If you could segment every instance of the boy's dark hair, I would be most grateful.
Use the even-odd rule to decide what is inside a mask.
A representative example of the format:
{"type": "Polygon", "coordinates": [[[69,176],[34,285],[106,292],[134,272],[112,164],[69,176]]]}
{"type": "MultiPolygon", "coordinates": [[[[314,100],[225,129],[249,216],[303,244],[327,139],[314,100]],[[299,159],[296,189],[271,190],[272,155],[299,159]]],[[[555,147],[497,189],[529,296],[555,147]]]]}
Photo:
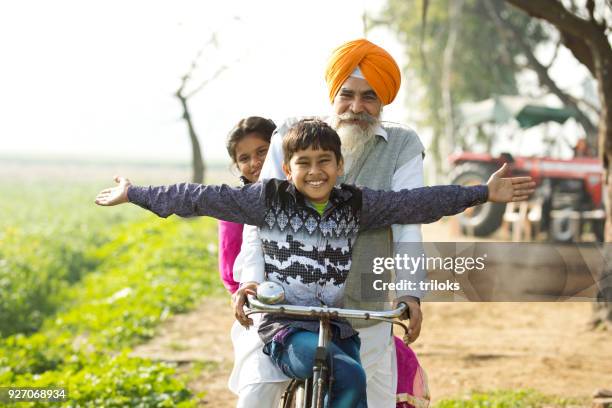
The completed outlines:
{"type": "Polygon", "coordinates": [[[226,148],[233,162],[236,163],[236,146],[243,138],[252,133],[256,134],[261,139],[269,143],[273,132],[275,130],[276,126],[272,120],[257,116],[250,116],[239,121],[237,125],[231,130],[227,137],[226,148]]]}
{"type": "Polygon", "coordinates": [[[323,121],[318,119],[303,119],[292,126],[287,133],[283,140],[283,151],[285,164],[288,164],[291,158],[297,151],[312,148],[316,150],[323,150],[333,152],[338,163],[342,162],[341,145],[341,141],[336,131],[323,121]]]}

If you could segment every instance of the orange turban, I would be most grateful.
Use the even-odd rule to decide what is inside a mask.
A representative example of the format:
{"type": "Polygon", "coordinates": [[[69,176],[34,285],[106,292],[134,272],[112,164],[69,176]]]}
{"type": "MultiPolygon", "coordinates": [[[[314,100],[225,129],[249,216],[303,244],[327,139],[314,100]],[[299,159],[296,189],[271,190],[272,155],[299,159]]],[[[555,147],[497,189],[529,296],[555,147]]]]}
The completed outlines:
{"type": "Polygon", "coordinates": [[[401,83],[400,71],[395,61],[390,54],[380,47],[364,39],[360,39],[345,43],[333,51],[326,68],[325,77],[329,92],[329,98],[332,103],[341,86],[358,66],[363,75],[384,105],[391,103],[397,94],[401,83]]]}

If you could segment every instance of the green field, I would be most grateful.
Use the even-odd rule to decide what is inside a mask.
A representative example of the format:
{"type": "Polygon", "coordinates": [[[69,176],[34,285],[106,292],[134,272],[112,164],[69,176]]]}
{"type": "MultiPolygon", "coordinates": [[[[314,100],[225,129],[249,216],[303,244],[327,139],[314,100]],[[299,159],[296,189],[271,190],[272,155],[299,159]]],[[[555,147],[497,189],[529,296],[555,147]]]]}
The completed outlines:
{"type": "Polygon", "coordinates": [[[68,177],[48,180],[38,171],[17,177],[0,177],[0,328],[0,386],[65,387],[70,391],[67,406],[117,407],[134,406],[194,406],[197,401],[171,365],[129,357],[132,346],[153,337],[156,326],[171,315],[189,310],[204,296],[223,294],[216,267],[216,222],[210,219],[184,220],[176,218],[163,220],[132,206],[101,208],[93,204],[94,193],[109,184],[100,177],[93,177],[91,182],[68,177]]]}

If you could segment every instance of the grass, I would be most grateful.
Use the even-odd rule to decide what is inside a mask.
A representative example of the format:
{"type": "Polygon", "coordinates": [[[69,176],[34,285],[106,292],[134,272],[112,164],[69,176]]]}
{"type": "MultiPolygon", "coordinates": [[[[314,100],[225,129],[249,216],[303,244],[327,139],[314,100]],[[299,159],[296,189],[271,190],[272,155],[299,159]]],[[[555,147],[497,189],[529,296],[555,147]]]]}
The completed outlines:
{"type": "Polygon", "coordinates": [[[140,406],[145,407],[196,406],[197,399],[188,388],[185,378],[177,374],[176,366],[129,356],[132,347],[154,336],[156,327],[170,316],[190,310],[205,296],[220,295],[224,290],[218,279],[216,253],[216,222],[210,219],[184,220],[176,218],[162,220],[133,206],[105,209],[94,206],[91,198],[99,188],[88,185],[63,185],[59,183],[31,183],[27,185],[3,181],[0,185],[0,213],[10,215],[0,218],[0,373],[0,386],[63,387],[68,389],[69,399],[63,406],[110,407],[140,406]]]}
{"type": "Polygon", "coordinates": [[[435,404],[434,408],[528,408],[563,407],[581,407],[587,405],[587,401],[576,399],[570,399],[544,395],[534,390],[527,389],[525,390],[501,390],[485,392],[477,391],[472,392],[462,397],[451,398],[442,400],[435,404]]]}

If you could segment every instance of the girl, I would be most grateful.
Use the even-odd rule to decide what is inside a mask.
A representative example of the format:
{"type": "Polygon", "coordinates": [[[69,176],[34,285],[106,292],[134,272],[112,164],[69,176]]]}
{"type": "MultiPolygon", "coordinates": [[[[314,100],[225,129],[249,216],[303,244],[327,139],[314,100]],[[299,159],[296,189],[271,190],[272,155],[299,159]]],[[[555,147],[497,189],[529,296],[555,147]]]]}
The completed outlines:
{"type": "MultiPolygon", "coordinates": [[[[248,184],[258,180],[260,171],[267,154],[272,134],[276,126],[271,120],[256,116],[252,116],[240,120],[227,137],[227,151],[240,174],[241,183],[248,184]]],[[[221,279],[225,287],[233,294],[239,288],[239,283],[234,280],[233,273],[234,262],[240,251],[242,240],[243,225],[219,220],[219,270],[221,279]]]]}

